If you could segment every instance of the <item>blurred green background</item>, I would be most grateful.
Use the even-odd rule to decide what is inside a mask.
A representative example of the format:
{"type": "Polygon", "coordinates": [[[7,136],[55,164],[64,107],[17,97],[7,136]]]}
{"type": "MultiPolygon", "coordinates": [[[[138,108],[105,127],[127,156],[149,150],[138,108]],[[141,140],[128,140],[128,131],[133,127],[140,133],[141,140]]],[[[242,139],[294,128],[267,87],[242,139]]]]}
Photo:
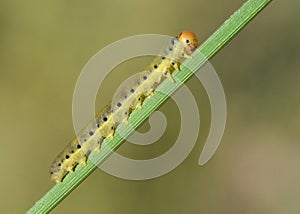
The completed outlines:
{"type": "MultiPolygon", "coordinates": [[[[299,59],[300,55],[299,2],[288,0],[273,2],[225,47],[211,61],[222,82],[227,97],[228,117],[225,133],[220,146],[213,158],[202,168],[197,163],[209,130],[210,120],[210,109],[206,93],[196,78],[190,79],[187,84],[195,96],[199,106],[201,115],[201,125],[200,136],[192,152],[180,166],[168,174],[152,180],[140,181],[123,180],[97,170],[90,176],[55,209],[52,213],[80,213],[84,212],[101,213],[299,213],[300,183],[300,132],[299,59]]],[[[2,1],[0,9],[0,118],[2,171],[0,181],[0,213],[23,213],[29,208],[55,184],[49,180],[48,169],[51,162],[60,151],[72,138],[74,134],[72,123],[72,99],[74,87],[81,70],[86,63],[94,54],[107,45],[115,41],[132,35],[149,33],[175,35],[186,29],[193,31],[202,42],[244,2],[239,0],[227,1],[218,0],[208,1],[196,0],[176,1],[74,1],[2,1]]],[[[177,137],[173,130],[178,130],[180,122],[178,111],[168,111],[176,106],[171,100],[161,107],[169,120],[176,118],[175,122],[170,123],[165,134],[159,142],[141,149],[125,143],[119,151],[129,157],[145,158],[154,157],[168,150],[177,137]]],[[[95,108],[99,109],[110,99],[111,93],[126,76],[129,72],[135,73],[144,69],[152,59],[146,58],[132,63],[125,63],[116,68],[100,90],[95,108]]],[[[141,127],[141,131],[146,131],[150,127],[146,124],[141,127]]]]}

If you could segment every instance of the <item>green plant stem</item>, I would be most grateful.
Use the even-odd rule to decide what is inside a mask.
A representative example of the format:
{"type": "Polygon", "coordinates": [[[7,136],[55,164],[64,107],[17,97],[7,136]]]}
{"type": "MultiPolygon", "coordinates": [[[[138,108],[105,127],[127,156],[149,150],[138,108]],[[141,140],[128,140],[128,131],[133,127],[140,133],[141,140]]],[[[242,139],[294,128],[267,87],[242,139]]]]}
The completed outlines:
{"type": "MultiPolygon", "coordinates": [[[[161,93],[157,90],[153,96],[146,100],[143,106],[142,110],[135,111],[131,116],[129,121],[131,125],[135,129],[141,125],[150,115],[154,111],[173,93],[197,71],[200,67],[223,47],[227,43],[269,3],[273,0],[249,0],[239,9],[213,34],[198,48],[192,59],[186,61],[182,66],[180,72],[175,72],[174,75],[178,83],[172,83],[168,81],[164,81],[160,87],[163,87],[167,93],[161,93]]],[[[105,141],[107,146],[102,147],[100,154],[96,154],[92,153],[87,162],[85,167],[78,165],[73,173],[69,173],[61,184],[57,184],[51,189],[38,201],[34,205],[27,213],[48,213],[64,199],[74,189],[97,168],[97,166],[124,142],[124,138],[120,137],[117,133],[112,141],[105,141]],[[90,161],[92,158],[93,162],[90,161]]],[[[122,126],[118,128],[118,132],[123,134],[121,136],[129,136],[133,131],[127,126],[122,126]]]]}

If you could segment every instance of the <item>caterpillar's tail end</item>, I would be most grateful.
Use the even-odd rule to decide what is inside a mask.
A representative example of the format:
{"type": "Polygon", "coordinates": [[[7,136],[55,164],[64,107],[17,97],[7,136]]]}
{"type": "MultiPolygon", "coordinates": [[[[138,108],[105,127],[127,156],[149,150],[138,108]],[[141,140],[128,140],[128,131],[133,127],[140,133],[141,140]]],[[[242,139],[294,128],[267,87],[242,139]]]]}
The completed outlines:
{"type": "Polygon", "coordinates": [[[58,184],[62,182],[63,177],[65,177],[65,175],[63,176],[56,174],[51,174],[50,179],[52,181],[53,181],[58,184]]]}
{"type": "Polygon", "coordinates": [[[63,179],[68,173],[68,171],[63,168],[62,169],[62,164],[56,160],[52,163],[52,164],[49,171],[50,171],[50,180],[54,181],[56,183],[61,183],[63,179]]]}

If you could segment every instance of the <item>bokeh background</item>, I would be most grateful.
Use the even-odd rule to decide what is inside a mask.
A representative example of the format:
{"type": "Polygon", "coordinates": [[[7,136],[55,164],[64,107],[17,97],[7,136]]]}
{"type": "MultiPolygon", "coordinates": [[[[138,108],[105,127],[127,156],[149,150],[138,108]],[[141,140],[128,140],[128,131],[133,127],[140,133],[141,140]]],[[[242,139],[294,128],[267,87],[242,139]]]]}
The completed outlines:
{"type": "MultiPolygon", "coordinates": [[[[211,60],[222,82],[227,98],[228,116],[226,128],[221,145],[211,160],[201,168],[197,163],[209,130],[210,120],[210,110],[207,96],[203,88],[196,78],[189,79],[187,85],[193,93],[199,106],[201,117],[201,126],[199,138],[192,152],[182,164],[167,175],[147,181],[130,181],[117,178],[98,170],[91,175],[58,206],[52,213],[249,213],[299,213],[300,183],[300,122],[300,86],[299,59],[300,55],[299,2],[290,0],[273,2],[211,60]]],[[[72,97],[76,81],[82,68],[93,55],[107,45],[122,38],[138,34],[153,33],[157,34],[176,35],[184,29],[194,31],[202,42],[213,32],[244,2],[240,0],[224,1],[220,0],[206,1],[201,0],[131,1],[1,1],[0,13],[0,123],[1,143],[0,213],[23,213],[29,208],[54,185],[49,179],[48,170],[50,164],[57,154],[72,138],[74,134],[72,123],[72,97]]],[[[168,150],[175,140],[180,121],[178,111],[172,111],[177,108],[172,101],[168,101],[161,108],[168,118],[169,125],[161,140],[148,147],[141,148],[128,144],[122,146],[119,151],[129,157],[144,158],[154,157],[168,150]]],[[[127,75],[141,71],[152,59],[142,58],[122,64],[114,70],[100,89],[96,105],[97,110],[108,102],[113,91],[127,75]]],[[[150,128],[147,123],[139,129],[143,132],[150,128]]]]}

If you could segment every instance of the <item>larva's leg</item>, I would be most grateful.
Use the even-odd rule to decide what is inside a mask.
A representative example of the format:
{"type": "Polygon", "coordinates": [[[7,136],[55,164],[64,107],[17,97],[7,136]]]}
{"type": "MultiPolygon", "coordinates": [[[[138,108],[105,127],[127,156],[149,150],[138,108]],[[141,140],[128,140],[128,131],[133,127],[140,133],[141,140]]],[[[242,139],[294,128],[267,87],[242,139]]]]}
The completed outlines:
{"type": "Polygon", "coordinates": [[[163,74],[164,76],[172,82],[174,82],[172,83],[176,82],[172,75],[172,72],[173,74],[174,70],[178,70],[178,71],[182,70],[180,68],[180,63],[178,62],[173,62],[171,63],[172,67],[173,68],[166,70],[163,74]]]}
{"type": "Polygon", "coordinates": [[[146,98],[147,97],[143,94],[142,93],[139,97],[138,95],[138,102],[136,108],[138,109],[142,109],[142,105],[144,101],[146,98]]]}
{"type": "Polygon", "coordinates": [[[150,97],[152,97],[154,93],[154,90],[153,90],[148,94],[147,98],[150,97]]]}
{"type": "Polygon", "coordinates": [[[87,162],[86,164],[87,157],[85,155],[80,161],[80,163],[84,166],[86,166],[87,162]]]}
{"type": "Polygon", "coordinates": [[[124,124],[127,125],[129,123],[128,118],[127,116],[124,120],[124,124]]]}
{"type": "Polygon", "coordinates": [[[115,139],[114,138],[114,132],[110,133],[107,137],[108,138],[111,140],[115,139]]]}
{"type": "Polygon", "coordinates": [[[103,137],[101,136],[99,136],[99,140],[94,143],[95,145],[92,146],[91,151],[92,153],[92,151],[98,153],[100,152],[100,148],[103,141],[103,137]]]}
{"type": "Polygon", "coordinates": [[[111,140],[115,139],[114,138],[114,136],[115,130],[118,125],[119,124],[114,124],[114,127],[113,124],[110,128],[111,131],[110,132],[107,136],[107,138],[109,138],[111,140]]]}
{"type": "Polygon", "coordinates": [[[153,96],[154,92],[154,88],[150,88],[152,89],[148,89],[150,90],[147,92],[148,93],[143,95],[147,98],[153,96]]]}
{"type": "Polygon", "coordinates": [[[130,115],[132,111],[130,107],[129,108],[128,110],[124,112],[125,116],[123,120],[123,123],[127,125],[129,122],[128,120],[130,115]]]}
{"type": "Polygon", "coordinates": [[[76,167],[77,163],[70,165],[67,169],[68,172],[73,172],[75,167],[76,167]]]}
{"type": "Polygon", "coordinates": [[[180,67],[180,63],[178,62],[174,62],[174,65],[173,66],[175,70],[181,70],[180,67]]]}
{"type": "Polygon", "coordinates": [[[110,118],[100,127],[100,135],[104,137],[105,138],[113,139],[114,137],[115,127],[116,129],[117,125],[113,120],[114,119],[110,118]]]}
{"type": "Polygon", "coordinates": [[[97,153],[101,152],[100,151],[100,144],[93,150],[97,153]]]}
{"type": "Polygon", "coordinates": [[[133,111],[133,110],[130,106],[128,110],[128,113],[127,122],[129,117],[130,116],[133,111]]]}
{"type": "Polygon", "coordinates": [[[57,179],[53,181],[56,182],[58,184],[62,183],[62,179],[60,180],[61,179],[57,179]]]}
{"type": "Polygon", "coordinates": [[[174,78],[173,78],[171,73],[167,71],[165,73],[164,71],[164,76],[170,80],[170,81],[174,83],[175,82],[174,78]]]}

